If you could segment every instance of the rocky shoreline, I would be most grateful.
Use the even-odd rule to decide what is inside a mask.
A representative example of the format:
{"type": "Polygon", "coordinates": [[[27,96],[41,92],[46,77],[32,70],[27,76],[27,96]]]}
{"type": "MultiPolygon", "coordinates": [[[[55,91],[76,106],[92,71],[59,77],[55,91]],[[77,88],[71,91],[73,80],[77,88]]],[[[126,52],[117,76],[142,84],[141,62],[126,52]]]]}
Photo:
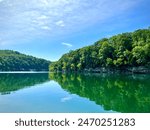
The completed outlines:
{"type": "Polygon", "coordinates": [[[83,72],[99,73],[126,73],[141,74],[150,74],[150,68],[141,66],[139,67],[128,67],[124,68],[126,67],[122,68],[105,68],[105,67],[93,69],[92,68],[83,70],[83,72]]]}

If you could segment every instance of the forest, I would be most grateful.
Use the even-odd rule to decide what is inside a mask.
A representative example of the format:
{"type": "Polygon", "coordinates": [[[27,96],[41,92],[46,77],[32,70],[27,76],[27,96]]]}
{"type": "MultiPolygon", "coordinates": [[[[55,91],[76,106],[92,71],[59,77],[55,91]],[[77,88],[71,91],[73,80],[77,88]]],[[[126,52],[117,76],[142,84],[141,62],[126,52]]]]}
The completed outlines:
{"type": "Polygon", "coordinates": [[[145,72],[150,72],[150,28],[146,29],[140,29],[133,32],[119,34],[111,37],[109,38],[104,38],[96,42],[92,45],[81,48],[74,51],[70,51],[70,52],[65,54],[57,61],[50,64],[49,69],[50,71],[55,72],[61,71],[65,72],[78,71],[90,71],[99,72],[107,70],[123,70],[145,72]]]}
{"type": "Polygon", "coordinates": [[[9,50],[0,50],[0,71],[47,71],[48,69],[48,67],[50,63],[51,62],[43,59],[37,58],[36,58],[32,56],[27,55],[19,53],[20,52],[9,50]]]}

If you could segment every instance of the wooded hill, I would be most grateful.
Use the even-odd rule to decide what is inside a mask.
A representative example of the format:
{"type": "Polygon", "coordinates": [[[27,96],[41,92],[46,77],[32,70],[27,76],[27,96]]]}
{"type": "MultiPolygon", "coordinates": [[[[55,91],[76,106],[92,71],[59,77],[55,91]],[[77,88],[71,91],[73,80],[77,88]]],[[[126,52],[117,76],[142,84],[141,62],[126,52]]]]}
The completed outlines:
{"type": "Polygon", "coordinates": [[[0,71],[47,71],[48,69],[48,67],[50,63],[51,62],[43,59],[42,59],[27,55],[19,53],[20,52],[9,50],[0,50],[0,71]]]}
{"type": "Polygon", "coordinates": [[[56,62],[52,63],[49,67],[50,71],[66,71],[64,72],[73,71],[87,71],[85,70],[92,71],[98,71],[110,69],[118,69],[123,70],[127,68],[140,67],[144,67],[149,69],[146,71],[149,71],[150,63],[150,29],[140,29],[130,33],[125,33],[110,37],[111,38],[104,38],[94,43],[93,45],[84,47],[80,49],[75,50],[65,54],[56,62]]]}

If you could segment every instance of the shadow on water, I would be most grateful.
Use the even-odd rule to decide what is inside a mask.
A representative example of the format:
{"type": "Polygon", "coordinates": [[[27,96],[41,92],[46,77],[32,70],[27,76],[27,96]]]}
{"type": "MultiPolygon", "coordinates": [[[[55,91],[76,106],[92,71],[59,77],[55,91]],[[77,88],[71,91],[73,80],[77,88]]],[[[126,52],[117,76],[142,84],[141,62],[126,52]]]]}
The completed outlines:
{"type": "Polygon", "coordinates": [[[150,75],[103,75],[85,74],[87,75],[79,74],[58,74],[50,73],[49,76],[50,79],[55,81],[59,83],[62,88],[72,94],[76,94],[82,97],[88,98],[89,100],[93,101],[97,104],[103,106],[105,110],[111,110],[119,112],[128,113],[145,113],[150,112],[150,75]]]}
{"type": "Polygon", "coordinates": [[[14,73],[1,73],[0,76],[0,93],[1,95],[10,94],[11,92],[19,90],[25,88],[33,86],[37,84],[41,84],[47,81],[49,81],[48,76],[48,74],[46,73],[16,73],[18,74],[14,73]]]}

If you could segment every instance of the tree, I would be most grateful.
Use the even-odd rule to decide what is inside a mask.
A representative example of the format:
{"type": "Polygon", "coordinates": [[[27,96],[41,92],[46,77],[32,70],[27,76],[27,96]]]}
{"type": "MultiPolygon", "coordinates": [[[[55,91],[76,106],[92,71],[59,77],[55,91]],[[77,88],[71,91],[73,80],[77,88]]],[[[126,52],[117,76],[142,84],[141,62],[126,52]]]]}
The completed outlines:
{"type": "MultiPolygon", "coordinates": [[[[119,34],[110,38],[103,38],[103,39],[96,42],[92,45],[91,46],[87,46],[65,54],[56,62],[57,67],[57,70],[74,71],[81,71],[98,69],[102,67],[108,68],[112,67],[117,69],[121,69],[126,67],[143,66],[149,66],[150,64],[150,29],[140,29],[131,33],[127,33],[119,34]]],[[[51,70],[55,69],[53,66],[51,70]]]]}
{"type": "Polygon", "coordinates": [[[0,71],[29,71],[33,70],[36,71],[40,71],[44,70],[47,71],[48,69],[48,67],[51,62],[43,59],[34,57],[19,53],[19,52],[8,50],[0,50],[0,71]]]}

